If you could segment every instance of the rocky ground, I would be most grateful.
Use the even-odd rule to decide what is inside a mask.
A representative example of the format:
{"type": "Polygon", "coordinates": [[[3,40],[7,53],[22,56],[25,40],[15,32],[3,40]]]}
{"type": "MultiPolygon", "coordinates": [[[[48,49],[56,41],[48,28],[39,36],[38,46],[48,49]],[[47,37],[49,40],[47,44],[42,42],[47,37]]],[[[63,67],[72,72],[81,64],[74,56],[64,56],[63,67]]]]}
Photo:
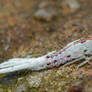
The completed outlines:
{"type": "MultiPolygon", "coordinates": [[[[65,46],[68,43],[82,37],[86,37],[90,35],[92,35],[92,1],[90,0],[1,0],[0,3],[0,62],[2,62],[10,58],[17,57],[37,57],[45,54],[51,51],[55,50],[59,50],[65,46]]],[[[10,74],[0,75],[0,92],[92,92],[92,64],[90,61],[89,64],[87,64],[81,68],[77,70],[76,68],[77,64],[74,64],[70,66],[66,67],[55,68],[50,70],[46,70],[35,72],[25,70],[23,71],[10,74]]]]}

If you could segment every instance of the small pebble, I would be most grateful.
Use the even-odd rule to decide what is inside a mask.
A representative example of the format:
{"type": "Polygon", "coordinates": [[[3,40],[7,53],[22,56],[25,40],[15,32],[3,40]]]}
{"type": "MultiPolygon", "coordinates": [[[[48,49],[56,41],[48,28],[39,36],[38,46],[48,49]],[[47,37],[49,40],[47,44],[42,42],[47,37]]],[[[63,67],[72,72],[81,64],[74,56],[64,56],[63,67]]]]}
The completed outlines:
{"type": "Polygon", "coordinates": [[[78,9],[79,11],[80,6],[80,2],[79,4],[78,0],[64,0],[61,4],[61,6],[63,10],[62,11],[64,15],[70,14],[71,13],[75,13],[78,9]]]}
{"type": "Polygon", "coordinates": [[[70,86],[69,88],[69,92],[83,92],[83,87],[79,85],[73,85],[75,86],[70,86]]]}
{"type": "Polygon", "coordinates": [[[34,15],[35,18],[39,20],[42,20],[47,22],[52,21],[55,16],[55,12],[51,10],[50,11],[47,9],[40,9],[37,11],[36,12],[34,15]]]}

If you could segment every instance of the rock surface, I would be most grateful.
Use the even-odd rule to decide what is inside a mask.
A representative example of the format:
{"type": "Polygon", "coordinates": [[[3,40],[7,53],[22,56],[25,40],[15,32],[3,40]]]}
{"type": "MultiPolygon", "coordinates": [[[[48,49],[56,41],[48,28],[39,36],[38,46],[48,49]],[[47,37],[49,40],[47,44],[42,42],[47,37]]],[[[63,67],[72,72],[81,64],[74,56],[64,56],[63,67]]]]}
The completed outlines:
{"type": "MultiPolygon", "coordinates": [[[[2,62],[10,58],[17,57],[36,57],[41,56],[51,51],[58,50],[62,48],[68,43],[77,39],[88,36],[88,35],[92,35],[92,1],[90,0],[25,0],[9,0],[11,1],[5,0],[1,0],[0,3],[0,62],[2,62]],[[40,20],[43,19],[44,21],[40,20]]],[[[70,66],[64,67],[54,68],[50,70],[45,70],[36,72],[24,70],[19,72],[7,77],[1,78],[4,76],[8,74],[2,75],[0,75],[0,92],[52,92],[69,92],[73,91],[73,92],[77,90],[81,92],[81,91],[86,92],[92,92],[92,64],[90,61],[89,64],[87,64],[78,70],[76,70],[77,63],[70,66]]]]}

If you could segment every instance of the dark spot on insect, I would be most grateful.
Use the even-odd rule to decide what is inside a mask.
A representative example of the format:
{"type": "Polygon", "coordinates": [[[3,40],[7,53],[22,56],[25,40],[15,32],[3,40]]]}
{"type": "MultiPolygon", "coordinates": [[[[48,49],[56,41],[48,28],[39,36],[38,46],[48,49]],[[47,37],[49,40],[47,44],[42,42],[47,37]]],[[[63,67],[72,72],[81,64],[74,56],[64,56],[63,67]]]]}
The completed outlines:
{"type": "Polygon", "coordinates": [[[86,54],[84,55],[88,57],[92,56],[92,54],[86,54]]]}
{"type": "Polygon", "coordinates": [[[46,56],[46,58],[50,58],[50,56],[46,56]]]}
{"type": "Polygon", "coordinates": [[[55,63],[58,61],[56,60],[52,61],[55,63]]]}
{"type": "Polygon", "coordinates": [[[72,56],[70,55],[67,56],[68,58],[72,56]]]}
{"type": "Polygon", "coordinates": [[[48,65],[52,64],[50,63],[50,62],[46,64],[48,65]]]}
{"type": "Polygon", "coordinates": [[[86,50],[84,50],[84,53],[88,51],[86,50]]]}
{"type": "Polygon", "coordinates": [[[86,40],[84,39],[82,39],[81,42],[82,43],[86,42],[86,40]]]}

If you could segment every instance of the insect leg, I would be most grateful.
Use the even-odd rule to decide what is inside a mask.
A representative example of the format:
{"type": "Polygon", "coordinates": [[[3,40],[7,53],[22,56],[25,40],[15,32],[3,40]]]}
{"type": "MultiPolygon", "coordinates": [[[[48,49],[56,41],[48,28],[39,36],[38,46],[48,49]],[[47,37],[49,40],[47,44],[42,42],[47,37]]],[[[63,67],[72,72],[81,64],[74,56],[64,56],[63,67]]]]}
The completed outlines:
{"type": "Polygon", "coordinates": [[[89,62],[92,58],[87,58],[84,62],[80,63],[77,68],[79,68],[89,62]]]}
{"type": "Polygon", "coordinates": [[[83,57],[79,57],[81,58],[78,58],[70,62],[63,65],[64,66],[66,66],[74,63],[82,59],[83,59],[83,57]]]}

